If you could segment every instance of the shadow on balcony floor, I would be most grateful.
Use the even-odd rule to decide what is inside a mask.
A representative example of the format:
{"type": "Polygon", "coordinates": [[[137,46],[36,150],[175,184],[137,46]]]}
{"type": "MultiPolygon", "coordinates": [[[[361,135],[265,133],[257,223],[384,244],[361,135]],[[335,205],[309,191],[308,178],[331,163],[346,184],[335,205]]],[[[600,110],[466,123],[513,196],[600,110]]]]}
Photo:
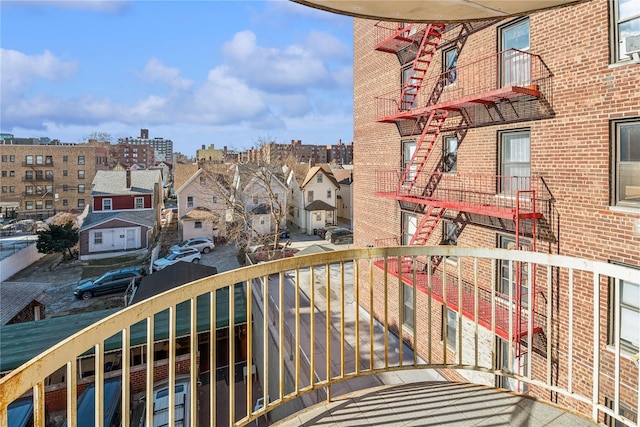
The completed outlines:
{"type": "Polygon", "coordinates": [[[290,417],[277,425],[289,427],[298,426],[429,426],[451,425],[460,426],[590,426],[598,425],[591,421],[563,410],[557,407],[522,396],[485,386],[442,382],[427,382],[382,387],[335,400],[331,403],[318,405],[290,417]]]}

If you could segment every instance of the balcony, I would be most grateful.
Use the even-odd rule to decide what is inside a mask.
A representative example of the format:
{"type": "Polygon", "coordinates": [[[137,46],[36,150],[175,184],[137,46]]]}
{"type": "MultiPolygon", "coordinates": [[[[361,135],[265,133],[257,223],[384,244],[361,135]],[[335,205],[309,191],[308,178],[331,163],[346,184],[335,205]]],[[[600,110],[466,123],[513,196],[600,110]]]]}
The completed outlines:
{"type": "Polygon", "coordinates": [[[463,116],[471,127],[485,126],[498,123],[506,123],[550,117],[554,114],[552,99],[552,79],[553,75],[539,55],[513,49],[509,49],[440,73],[432,74],[423,80],[419,93],[408,96],[406,102],[400,99],[402,92],[401,88],[389,93],[376,97],[376,116],[378,122],[395,123],[408,120],[415,121],[435,110],[449,111],[451,117],[463,116]]]}
{"type": "MultiPolygon", "coordinates": [[[[608,263],[540,253],[507,250],[420,246],[355,249],[282,259],[219,274],[171,290],[111,314],[63,340],[0,379],[0,425],[8,425],[12,408],[33,408],[34,425],[44,427],[48,414],[57,404],[72,426],[80,413],[78,399],[83,390],[93,387],[95,425],[102,426],[108,410],[103,399],[115,378],[122,381],[116,408],[123,426],[139,425],[133,414],[144,408],[142,421],[153,426],[153,399],[133,399],[141,394],[150,397],[157,382],[165,380],[170,391],[186,376],[190,392],[186,401],[178,401],[178,394],[169,393],[166,420],[171,426],[188,410],[203,425],[265,425],[266,416],[276,421],[291,415],[284,425],[336,423],[367,425],[402,420],[409,422],[419,413],[442,424],[473,422],[544,425],[555,419],[561,425],[589,424],[588,420],[558,409],[559,405],[594,421],[615,420],[632,426],[622,407],[638,411],[638,358],[622,351],[618,326],[608,336],[607,312],[620,319],[620,306],[607,307],[609,285],[616,295],[622,281],[637,282],[637,271],[608,263]],[[462,287],[446,294],[444,303],[403,283],[387,266],[405,259],[428,259],[432,257],[456,257],[458,275],[465,278],[472,304],[463,303],[462,287]],[[537,274],[541,305],[523,307],[519,317],[509,299],[493,297],[489,310],[480,310],[482,293],[494,288],[497,263],[517,264],[537,274]],[[515,337],[514,332],[501,337],[495,324],[502,322],[507,331],[517,331],[519,319],[526,319],[530,331],[537,315],[538,332],[517,336],[501,355],[491,343],[515,337]],[[221,336],[219,318],[226,318],[225,329],[239,331],[224,345],[215,345],[221,336]],[[441,311],[446,307],[456,320],[443,329],[441,311]],[[221,374],[219,360],[221,352],[231,361],[221,374]],[[513,315],[496,318],[498,305],[513,315]],[[508,394],[492,387],[497,383],[516,392],[508,394]],[[62,372],[63,379],[51,385],[51,375],[62,372]],[[545,421],[538,417],[542,406],[551,417],[545,421]],[[234,288],[223,299],[218,291],[234,288]],[[440,374],[461,379],[446,382],[440,374]],[[520,393],[538,397],[535,403],[520,393]],[[245,319],[251,319],[240,329],[235,329],[245,319]],[[552,395],[553,407],[544,403],[552,395]],[[318,404],[311,412],[300,410],[318,404]],[[164,348],[161,354],[147,349],[164,348]],[[580,349],[573,339],[580,335],[580,349]],[[576,309],[588,305],[590,312],[576,309]],[[209,328],[215,320],[218,329],[209,328]]],[[[439,286],[429,273],[422,284],[429,291],[439,286]]],[[[418,275],[417,262],[401,274],[409,277],[418,275]]]]}

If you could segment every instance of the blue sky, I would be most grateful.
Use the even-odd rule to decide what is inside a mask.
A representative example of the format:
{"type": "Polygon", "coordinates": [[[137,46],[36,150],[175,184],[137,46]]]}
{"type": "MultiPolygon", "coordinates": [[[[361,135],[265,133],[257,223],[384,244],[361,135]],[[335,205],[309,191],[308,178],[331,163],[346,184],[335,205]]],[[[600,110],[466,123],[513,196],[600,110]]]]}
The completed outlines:
{"type": "Polygon", "coordinates": [[[308,144],[332,144],[338,141],[349,142],[353,137],[353,75],[352,18],[311,9],[286,0],[260,1],[10,1],[0,0],[0,85],[0,130],[18,137],[51,137],[66,142],[80,142],[96,132],[107,132],[115,143],[118,137],[138,136],[141,128],[147,128],[151,137],[173,139],[175,150],[193,156],[200,145],[244,149],[268,138],[283,144],[297,138],[308,144]]]}

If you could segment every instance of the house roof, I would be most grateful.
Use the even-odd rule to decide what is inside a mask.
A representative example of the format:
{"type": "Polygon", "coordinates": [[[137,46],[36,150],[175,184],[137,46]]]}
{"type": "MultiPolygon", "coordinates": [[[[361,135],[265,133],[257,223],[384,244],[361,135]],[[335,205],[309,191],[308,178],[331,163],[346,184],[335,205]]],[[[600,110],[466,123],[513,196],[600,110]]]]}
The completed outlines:
{"type": "Polygon", "coordinates": [[[131,171],[131,189],[126,189],[126,171],[110,171],[98,170],[92,183],[92,196],[107,195],[127,195],[136,193],[141,194],[152,194],[154,189],[155,184],[161,181],[161,170],[141,170],[131,171]]]}
{"type": "Polygon", "coordinates": [[[315,244],[307,247],[294,254],[294,256],[299,256],[315,254],[325,252],[332,251],[334,250],[325,246],[315,244]]]}
{"type": "Polygon", "coordinates": [[[301,186],[301,188],[305,187],[313,178],[317,174],[321,172],[333,183],[335,187],[339,188],[339,184],[334,175],[328,164],[321,164],[323,165],[318,165],[311,168],[308,172],[301,186]]]}
{"type": "Polygon", "coordinates": [[[197,164],[185,164],[179,163],[175,165],[173,178],[174,180],[174,188],[176,190],[184,185],[199,169],[197,164]]]}
{"type": "Polygon", "coordinates": [[[290,167],[293,172],[295,178],[298,183],[300,184],[305,181],[304,180],[311,167],[308,163],[295,163],[291,165],[290,166],[290,167]]]}
{"type": "Polygon", "coordinates": [[[116,219],[135,224],[149,227],[153,227],[156,222],[156,214],[155,210],[130,210],[128,211],[105,211],[98,212],[90,211],[85,218],[82,225],[79,230],[80,231],[95,227],[97,225],[116,219]]]}
{"type": "MultiPolygon", "coordinates": [[[[0,355],[0,372],[7,372],[13,370],[37,355],[88,326],[120,310],[116,308],[32,321],[0,326],[0,355]]],[[[229,288],[223,288],[216,291],[216,329],[228,327],[229,288]]],[[[210,330],[210,298],[208,294],[197,297],[197,332],[210,330]]],[[[188,304],[179,304],[176,308],[176,337],[190,335],[190,309],[188,304]]],[[[234,301],[235,325],[246,323],[247,319],[245,293],[242,286],[235,286],[234,291],[234,301]]],[[[154,328],[154,341],[164,341],[168,336],[168,310],[163,310],[155,315],[154,328]]],[[[130,346],[136,346],[146,344],[146,322],[138,322],[130,327],[130,346]]],[[[121,334],[107,339],[104,343],[105,352],[121,348],[121,334]]],[[[148,276],[153,278],[158,272],[148,276]]],[[[93,349],[84,354],[92,354],[93,349]]]]}
{"type": "Polygon", "coordinates": [[[345,184],[347,185],[351,184],[352,180],[352,170],[349,169],[335,168],[331,170],[337,182],[341,184],[345,184]]]}
{"type": "Polygon", "coordinates": [[[195,264],[184,262],[178,262],[143,278],[140,284],[135,291],[129,304],[133,304],[152,297],[166,291],[182,285],[188,283],[217,274],[217,268],[200,264],[195,264]]]}
{"type": "Polygon", "coordinates": [[[305,210],[308,211],[332,211],[336,209],[336,208],[330,205],[323,201],[319,200],[314,200],[314,201],[309,204],[310,205],[305,206],[305,210]]]}
{"type": "Polygon", "coordinates": [[[200,219],[206,219],[214,217],[218,217],[218,215],[205,207],[196,207],[180,218],[181,220],[200,219]]]}
{"type": "Polygon", "coordinates": [[[254,215],[261,215],[268,214],[272,211],[270,205],[263,203],[261,203],[250,210],[250,213],[254,215]]]}
{"type": "Polygon", "coordinates": [[[41,302],[43,301],[43,293],[50,285],[46,283],[25,283],[3,282],[0,286],[0,325],[5,325],[34,300],[41,302]]]}

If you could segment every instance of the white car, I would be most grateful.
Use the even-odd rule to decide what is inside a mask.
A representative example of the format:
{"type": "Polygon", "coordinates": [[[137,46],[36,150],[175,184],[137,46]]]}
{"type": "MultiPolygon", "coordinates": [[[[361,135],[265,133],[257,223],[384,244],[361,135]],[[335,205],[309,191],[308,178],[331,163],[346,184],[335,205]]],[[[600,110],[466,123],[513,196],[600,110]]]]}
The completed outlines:
{"type": "Polygon", "coordinates": [[[193,248],[182,248],[177,251],[173,251],[169,253],[166,257],[160,258],[153,262],[153,270],[158,271],[163,269],[178,262],[186,262],[199,263],[201,258],[201,254],[197,249],[193,248]]]}
{"type": "Polygon", "coordinates": [[[181,242],[177,244],[170,247],[169,249],[171,252],[175,252],[181,249],[186,248],[196,248],[201,252],[206,254],[215,248],[213,241],[207,237],[196,237],[181,242]]]}

